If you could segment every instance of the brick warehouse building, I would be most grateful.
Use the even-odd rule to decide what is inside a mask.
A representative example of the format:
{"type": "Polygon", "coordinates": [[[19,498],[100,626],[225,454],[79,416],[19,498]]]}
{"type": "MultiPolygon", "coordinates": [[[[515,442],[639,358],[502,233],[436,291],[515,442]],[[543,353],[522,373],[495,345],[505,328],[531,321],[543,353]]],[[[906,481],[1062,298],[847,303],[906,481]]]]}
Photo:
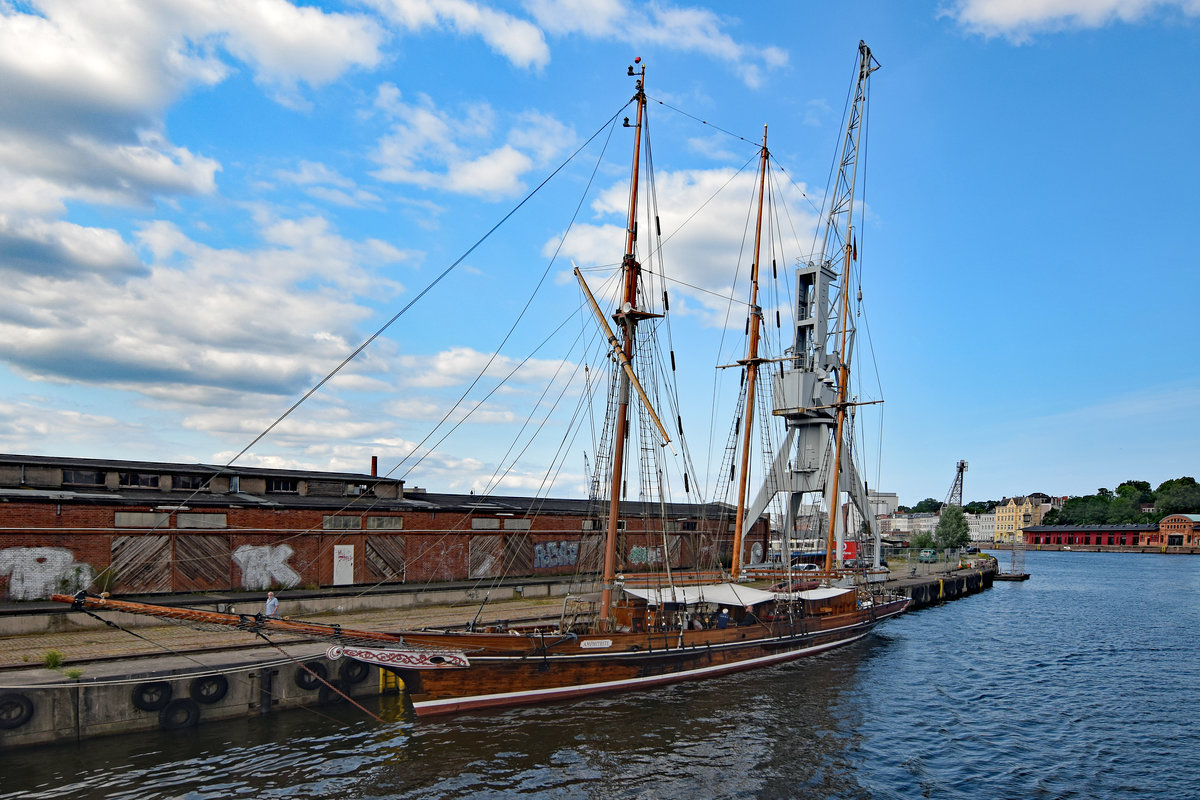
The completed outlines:
{"type": "MultiPolygon", "coordinates": [[[[403,481],[360,474],[127,461],[0,455],[0,598],[28,600],[84,588],[125,594],[460,580],[599,572],[604,525],[585,500],[456,495],[405,490],[403,481]]],[[[622,503],[620,557],[629,571],[703,566],[731,553],[731,510],[725,505],[665,504],[666,532],[657,503],[654,517],[644,519],[640,503],[622,503]]],[[[747,553],[756,542],[766,549],[769,527],[764,517],[747,534],[747,553]]]]}
{"type": "Polygon", "coordinates": [[[1029,526],[1023,530],[1026,546],[1051,549],[1066,547],[1096,550],[1124,550],[1137,549],[1156,552],[1176,552],[1193,553],[1200,552],[1200,514],[1175,514],[1166,516],[1156,524],[1073,525],[1029,526]]]}

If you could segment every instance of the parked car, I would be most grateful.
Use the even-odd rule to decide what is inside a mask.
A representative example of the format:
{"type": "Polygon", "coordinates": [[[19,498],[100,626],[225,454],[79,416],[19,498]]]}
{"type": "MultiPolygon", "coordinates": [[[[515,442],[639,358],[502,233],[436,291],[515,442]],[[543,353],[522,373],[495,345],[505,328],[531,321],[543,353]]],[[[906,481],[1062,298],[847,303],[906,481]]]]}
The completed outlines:
{"type": "Polygon", "coordinates": [[[806,562],[796,562],[794,561],[791,566],[792,572],[817,572],[821,571],[821,567],[817,564],[806,562]]]}
{"type": "Polygon", "coordinates": [[[921,563],[934,563],[938,560],[936,551],[932,549],[923,549],[919,551],[918,560],[921,563]]]}

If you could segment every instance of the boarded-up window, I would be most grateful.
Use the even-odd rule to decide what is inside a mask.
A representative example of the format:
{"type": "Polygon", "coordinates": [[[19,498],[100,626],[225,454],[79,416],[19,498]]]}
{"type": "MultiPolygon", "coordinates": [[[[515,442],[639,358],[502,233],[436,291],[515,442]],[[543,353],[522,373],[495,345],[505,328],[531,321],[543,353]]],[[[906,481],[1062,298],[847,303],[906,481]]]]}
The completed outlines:
{"type": "MultiPolygon", "coordinates": [[[[174,591],[199,591],[228,588],[231,580],[230,573],[231,558],[230,543],[227,536],[189,534],[175,536],[175,555],[176,577],[174,591]]],[[[223,518],[224,514],[202,516],[219,516],[223,518]]]]}
{"type": "Polygon", "coordinates": [[[531,526],[531,520],[526,518],[523,519],[509,518],[503,520],[503,526],[505,530],[530,530],[531,526]]]}
{"type": "Polygon", "coordinates": [[[339,481],[323,481],[311,479],[307,481],[307,496],[314,496],[337,497],[344,495],[344,484],[339,481]]]}
{"type": "Polygon", "coordinates": [[[533,574],[533,554],[532,545],[528,534],[513,534],[505,536],[504,549],[504,574],[512,576],[524,576],[533,574]]]}
{"type": "Polygon", "coordinates": [[[357,530],[361,528],[360,516],[334,515],[328,515],[323,517],[323,528],[327,530],[357,530]]]}
{"type": "Polygon", "coordinates": [[[500,520],[497,518],[471,518],[472,529],[477,530],[500,530],[500,520]]]}
{"type": "Polygon", "coordinates": [[[583,519],[581,525],[581,529],[585,531],[601,530],[601,526],[600,521],[596,519],[583,519]]]}
{"type": "Polygon", "coordinates": [[[116,511],[114,517],[114,527],[142,528],[149,529],[169,527],[169,514],[158,512],[140,512],[116,511]]]}
{"type": "Polygon", "coordinates": [[[503,554],[502,535],[478,535],[470,537],[469,548],[469,577],[473,579],[495,577],[501,575],[503,554]]]}
{"type": "Polygon", "coordinates": [[[682,537],[675,535],[667,535],[667,552],[668,563],[673,567],[679,567],[681,563],[682,548],[681,543],[682,537]]]}
{"type": "Polygon", "coordinates": [[[366,519],[366,527],[370,530],[399,530],[403,529],[403,517],[397,516],[368,516],[366,519]]]}
{"type": "Polygon", "coordinates": [[[115,584],[123,592],[166,592],[171,590],[170,536],[166,535],[149,535],[145,536],[114,536],[111,546],[110,570],[115,578],[115,584]]]}
{"type": "Polygon", "coordinates": [[[227,515],[223,513],[178,513],[176,521],[177,528],[186,529],[222,529],[227,527],[227,515]]]}
{"type": "Polygon", "coordinates": [[[602,572],[604,557],[604,536],[593,534],[581,536],[579,549],[577,570],[584,573],[591,572],[602,572]]]}
{"type": "Polygon", "coordinates": [[[365,547],[367,568],[372,580],[383,582],[403,582],[406,576],[405,567],[405,536],[367,536],[365,547]]]}

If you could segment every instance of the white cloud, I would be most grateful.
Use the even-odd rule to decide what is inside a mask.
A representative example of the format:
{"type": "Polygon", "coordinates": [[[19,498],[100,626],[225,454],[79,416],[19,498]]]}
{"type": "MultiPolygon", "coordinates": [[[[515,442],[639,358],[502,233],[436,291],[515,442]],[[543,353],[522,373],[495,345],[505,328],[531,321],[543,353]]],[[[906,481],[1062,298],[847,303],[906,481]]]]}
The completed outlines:
{"type": "Polygon", "coordinates": [[[528,0],[526,5],[539,25],[553,35],[581,35],[599,39],[612,39],[624,42],[635,48],[657,48],[700,53],[729,64],[748,86],[755,88],[762,85],[766,72],[787,66],[787,53],[778,47],[755,48],[738,42],[724,30],[730,21],[707,9],[670,5],[663,3],[634,4],[621,0],[528,0]]]}
{"type": "Polygon", "coordinates": [[[100,204],[147,205],[158,195],[211,193],[219,163],[167,140],[162,112],[186,90],[219,83],[242,64],[249,66],[256,80],[293,105],[300,103],[298,85],[321,86],[354,68],[376,66],[385,32],[363,15],[332,13],[279,0],[132,0],[110,3],[79,3],[72,0],[34,0],[28,3],[0,3],[0,152],[0,178],[22,190],[0,201],[15,213],[61,213],[65,201],[77,199],[100,204]]]}
{"type": "MultiPolygon", "coordinates": [[[[211,389],[288,396],[312,384],[358,344],[357,326],[371,313],[356,301],[358,292],[375,296],[397,289],[368,269],[391,260],[398,251],[374,242],[360,243],[341,238],[324,219],[312,217],[301,219],[263,219],[261,248],[243,251],[210,248],[190,240],[168,222],[149,223],[138,236],[155,259],[136,282],[123,280],[129,268],[129,250],[112,231],[77,228],[59,234],[59,244],[78,238],[91,257],[109,251],[114,281],[95,269],[80,277],[35,273],[15,274],[0,297],[0,356],[25,376],[38,380],[81,383],[130,390],[158,400],[193,401],[189,395],[211,389]]],[[[351,374],[387,369],[369,356],[349,368],[351,374]]]]}
{"type": "Polygon", "coordinates": [[[1101,27],[1116,22],[1131,23],[1143,20],[1156,13],[1175,11],[1191,16],[1200,15],[1200,4],[1193,0],[957,0],[945,13],[973,32],[989,36],[1003,36],[1015,41],[1024,41],[1037,32],[1101,27]]]}
{"type": "Polygon", "coordinates": [[[543,384],[554,376],[566,373],[564,362],[556,360],[532,359],[521,362],[509,357],[481,352],[468,347],[455,347],[430,355],[406,355],[398,358],[399,368],[398,373],[407,385],[428,388],[447,387],[464,385],[486,370],[486,375],[499,379],[515,372],[512,382],[543,384]]]}
{"type": "Polygon", "coordinates": [[[85,227],[67,222],[36,219],[14,220],[0,213],[0,271],[24,272],[33,275],[65,277],[82,273],[100,273],[118,276],[142,273],[146,271],[134,252],[115,231],[85,227]]]}
{"type": "Polygon", "coordinates": [[[549,62],[550,54],[542,33],[535,25],[481,3],[466,2],[466,0],[365,0],[384,16],[396,24],[412,31],[420,31],[431,28],[447,28],[462,36],[478,36],[493,50],[516,66],[526,68],[541,68],[549,62]]]}
{"type": "Polygon", "coordinates": [[[381,167],[371,174],[381,180],[441,189],[458,193],[486,197],[511,196],[525,188],[520,176],[534,168],[545,164],[574,142],[573,130],[547,115],[529,111],[516,114],[501,144],[495,135],[497,124],[495,111],[484,103],[466,106],[457,117],[434,106],[430,98],[422,96],[416,104],[405,104],[395,86],[386,83],[377,90],[376,107],[395,119],[391,132],[380,139],[372,157],[381,167]]]}
{"type": "Polygon", "coordinates": [[[0,446],[7,452],[47,452],[56,450],[77,453],[82,442],[96,443],[95,436],[106,440],[118,431],[130,432],[132,426],[113,417],[55,408],[47,397],[30,397],[12,401],[0,400],[0,446]]]}
{"type": "MultiPolygon", "coordinates": [[[[729,168],[656,173],[657,207],[665,240],[664,259],[673,298],[688,298],[690,303],[671,306],[673,314],[702,310],[708,325],[741,324],[745,314],[738,312],[731,321],[725,319],[729,296],[744,299],[752,253],[753,220],[750,215],[756,192],[756,175],[751,171],[736,172],[729,168]]],[[[560,254],[582,265],[614,264],[623,248],[624,224],[620,222],[626,213],[628,187],[617,183],[602,193],[592,207],[598,217],[615,221],[574,225],[560,254]]],[[[810,209],[789,200],[794,188],[783,186],[775,202],[790,205],[787,215],[779,215],[799,228],[779,231],[777,235],[807,248],[817,219],[810,209]]],[[[657,258],[652,263],[646,251],[652,243],[643,236],[641,258],[646,267],[657,267],[657,258]]],[[[780,256],[781,264],[802,253],[795,249],[780,256]]],[[[554,239],[542,248],[548,256],[558,241],[554,239]]]]}

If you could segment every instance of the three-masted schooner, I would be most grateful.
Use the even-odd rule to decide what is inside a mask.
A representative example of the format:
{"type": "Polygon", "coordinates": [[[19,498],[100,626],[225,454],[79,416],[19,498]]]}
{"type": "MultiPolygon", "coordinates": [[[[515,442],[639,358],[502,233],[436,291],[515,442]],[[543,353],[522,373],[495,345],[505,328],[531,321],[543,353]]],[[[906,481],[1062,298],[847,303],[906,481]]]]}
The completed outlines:
{"type": "MultiPolygon", "coordinates": [[[[418,716],[535,703],[700,679],[787,661],[859,640],[881,621],[905,611],[909,599],[836,583],[839,496],[845,492],[872,524],[863,486],[843,442],[847,435],[850,365],[849,279],[853,250],[851,225],[858,143],[869,75],[878,67],[866,45],[860,43],[855,93],[828,218],[824,256],[800,271],[795,345],[785,358],[774,360],[759,356],[758,262],[769,154],[764,129],[751,280],[749,350],[738,363],[745,371],[748,388],[731,571],[723,581],[705,581],[698,573],[653,583],[618,573],[622,485],[631,404],[650,406],[634,366],[639,324],[657,315],[646,309],[635,245],[639,163],[646,102],[644,64],[636,73],[636,124],[627,234],[621,269],[622,289],[612,331],[578,271],[579,279],[611,345],[618,377],[608,473],[610,485],[600,587],[593,614],[565,617],[559,625],[499,630],[365,631],[300,621],[155,606],[84,594],[54,597],[82,608],[149,614],[201,626],[226,625],[265,633],[294,634],[331,640],[329,656],[369,662],[400,676],[418,716]],[[805,493],[822,493],[830,511],[825,586],[801,591],[767,591],[742,583],[743,533],[779,491],[790,497],[784,528],[794,531],[796,511],[805,493]],[[775,414],[787,420],[787,437],[755,498],[748,500],[748,460],[756,383],[763,364],[775,365],[775,414]],[[830,303],[831,285],[841,297],[830,303]]],[[[655,417],[663,441],[670,438],[655,417]]]]}

